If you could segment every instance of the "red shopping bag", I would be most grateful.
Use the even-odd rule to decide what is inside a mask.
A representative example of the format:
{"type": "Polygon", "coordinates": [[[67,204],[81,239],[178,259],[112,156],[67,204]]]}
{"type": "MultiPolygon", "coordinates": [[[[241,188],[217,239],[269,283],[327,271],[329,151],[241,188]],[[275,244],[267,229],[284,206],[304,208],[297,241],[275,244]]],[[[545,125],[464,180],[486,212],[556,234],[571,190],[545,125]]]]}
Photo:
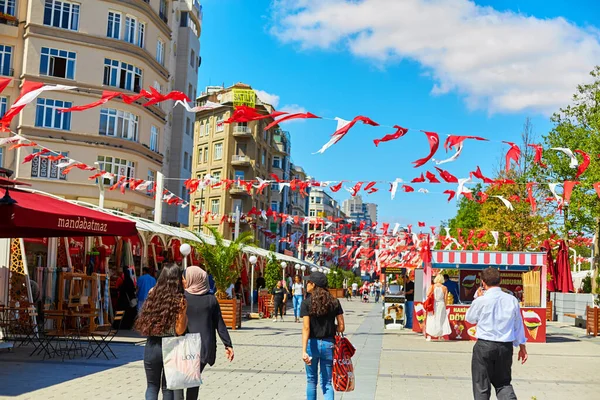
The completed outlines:
{"type": "Polygon", "coordinates": [[[333,364],[333,372],[332,377],[334,390],[340,392],[349,392],[354,390],[355,386],[355,377],[351,358],[355,353],[355,348],[344,335],[338,335],[335,339],[334,357],[333,364]]]}

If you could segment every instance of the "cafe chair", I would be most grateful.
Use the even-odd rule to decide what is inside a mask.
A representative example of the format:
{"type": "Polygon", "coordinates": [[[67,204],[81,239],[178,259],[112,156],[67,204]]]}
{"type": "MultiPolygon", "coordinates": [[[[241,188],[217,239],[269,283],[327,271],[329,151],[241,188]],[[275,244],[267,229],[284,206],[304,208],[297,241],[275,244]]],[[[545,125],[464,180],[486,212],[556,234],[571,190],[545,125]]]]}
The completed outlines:
{"type": "Polygon", "coordinates": [[[111,342],[118,333],[125,313],[125,311],[117,311],[115,315],[114,322],[113,324],[106,324],[98,326],[94,332],[90,332],[89,336],[91,340],[90,347],[91,352],[87,359],[89,359],[93,356],[99,357],[102,353],[108,360],[109,358],[107,351],[111,353],[114,358],[118,358],[117,357],[110,347],[111,342]],[[116,329],[112,327],[116,325],[116,329]]]}

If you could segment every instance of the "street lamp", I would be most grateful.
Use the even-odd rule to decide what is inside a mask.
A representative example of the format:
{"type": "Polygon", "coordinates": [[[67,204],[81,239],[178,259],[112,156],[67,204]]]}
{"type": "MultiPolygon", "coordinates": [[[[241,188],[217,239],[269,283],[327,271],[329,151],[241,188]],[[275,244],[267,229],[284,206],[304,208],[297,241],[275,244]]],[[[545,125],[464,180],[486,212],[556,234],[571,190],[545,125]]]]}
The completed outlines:
{"type": "Polygon", "coordinates": [[[283,282],[285,286],[285,269],[287,265],[288,264],[284,261],[282,261],[280,265],[281,265],[282,270],[283,282]]]}
{"type": "Polygon", "coordinates": [[[249,257],[249,261],[251,265],[251,308],[250,313],[252,314],[253,312],[254,298],[254,272],[255,266],[257,262],[257,256],[253,255],[249,257]]]}
{"type": "Polygon", "coordinates": [[[187,267],[187,257],[191,252],[191,247],[189,244],[185,243],[181,245],[179,250],[183,257],[183,268],[186,269],[187,267]]]}
{"type": "Polygon", "coordinates": [[[321,273],[323,272],[323,268],[318,268],[318,272],[322,272],[321,273]]]}
{"type": "Polygon", "coordinates": [[[296,275],[297,275],[299,274],[300,266],[299,264],[295,264],[295,267],[294,267],[296,271],[296,275]]]}
{"type": "Polygon", "coordinates": [[[312,267],[311,270],[311,272],[316,272],[319,270],[315,267],[312,267]]]}

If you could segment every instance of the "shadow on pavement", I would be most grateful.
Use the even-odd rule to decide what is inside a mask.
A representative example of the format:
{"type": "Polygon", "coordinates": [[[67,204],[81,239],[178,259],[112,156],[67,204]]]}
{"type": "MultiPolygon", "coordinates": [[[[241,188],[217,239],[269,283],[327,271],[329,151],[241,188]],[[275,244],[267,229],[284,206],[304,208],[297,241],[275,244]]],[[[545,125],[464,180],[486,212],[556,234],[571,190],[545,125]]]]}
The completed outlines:
{"type": "MultiPolygon", "coordinates": [[[[43,360],[41,356],[29,356],[33,350],[31,346],[17,347],[10,352],[5,350],[0,351],[0,399],[5,396],[14,397],[57,385],[79,378],[126,365],[143,359],[144,347],[133,344],[114,343],[110,346],[118,358],[107,360],[104,356],[88,359],[79,355],[75,358],[63,360],[59,357],[43,360]]],[[[81,388],[83,394],[86,388],[81,388]]]]}

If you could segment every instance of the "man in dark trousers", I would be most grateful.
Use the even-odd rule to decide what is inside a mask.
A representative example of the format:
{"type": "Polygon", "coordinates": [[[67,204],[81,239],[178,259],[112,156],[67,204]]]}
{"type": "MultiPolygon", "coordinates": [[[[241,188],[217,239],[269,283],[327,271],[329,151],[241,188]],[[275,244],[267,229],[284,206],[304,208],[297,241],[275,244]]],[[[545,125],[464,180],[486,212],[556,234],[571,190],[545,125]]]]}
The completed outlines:
{"type": "Polygon", "coordinates": [[[472,379],[474,400],[489,400],[491,395],[491,384],[495,387],[497,400],[508,400],[517,399],[511,384],[511,370],[513,358],[513,347],[519,347],[518,359],[523,364],[527,361],[526,340],[521,312],[518,301],[514,296],[504,293],[499,286],[500,282],[500,274],[498,270],[490,267],[482,271],[481,277],[485,291],[478,298],[474,300],[466,315],[466,319],[469,323],[477,324],[476,336],[477,341],[473,349],[472,364],[472,379]]]}

